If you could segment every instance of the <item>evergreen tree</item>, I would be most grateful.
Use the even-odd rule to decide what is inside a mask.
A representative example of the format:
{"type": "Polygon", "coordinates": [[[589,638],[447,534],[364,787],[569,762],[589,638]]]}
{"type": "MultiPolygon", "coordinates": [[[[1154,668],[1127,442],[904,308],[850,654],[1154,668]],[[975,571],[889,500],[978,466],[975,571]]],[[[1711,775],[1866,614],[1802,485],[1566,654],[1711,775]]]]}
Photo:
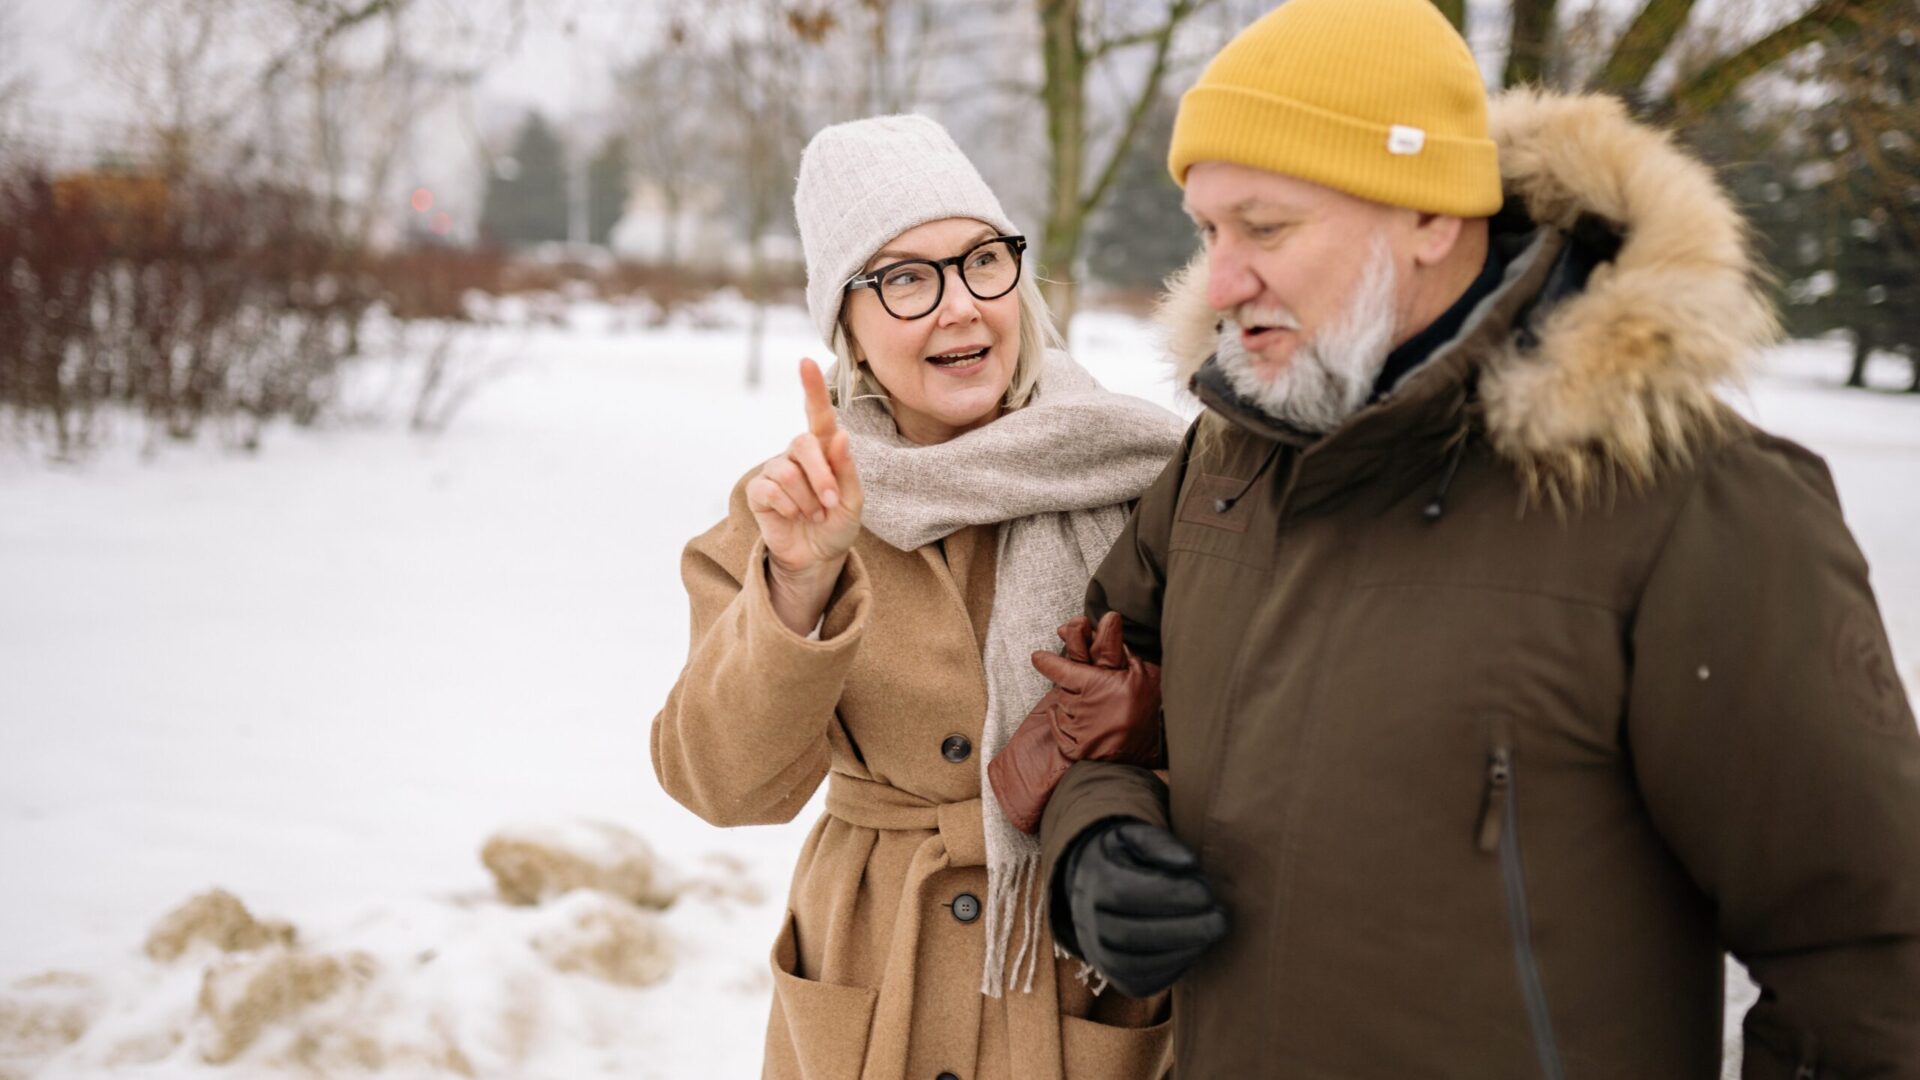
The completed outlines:
{"type": "Polygon", "coordinates": [[[1861,38],[1823,64],[1818,76],[1830,95],[1819,105],[1775,118],[1758,133],[1762,141],[1747,163],[1730,171],[1730,181],[1763,238],[1783,281],[1782,309],[1790,334],[1804,337],[1840,330],[1852,336],[1856,352],[1847,385],[1863,386],[1867,359],[1876,351],[1903,354],[1913,366],[1912,391],[1920,392],[1920,266],[1920,127],[1920,36],[1905,28],[1861,38]]]}
{"type": "Polygon", "coordinates": [[[629,166],[625,138],[615,136],[607,140],[588,167],[588,238],[591,243],[605,245],[609,243],[611,232],[624,213],[629,189],[629,166]]]}
{"type": "Polygon", "coordinates": [[[561,140],[542,115],[537,111],[530,114],[517,134],[509,160],[499,163],[487,179],[481,219],[482,236],[487,242],[508,247],[519,247],[547,241],[564,241],[568,234],[568,194],[565,155],[561,140]]]}

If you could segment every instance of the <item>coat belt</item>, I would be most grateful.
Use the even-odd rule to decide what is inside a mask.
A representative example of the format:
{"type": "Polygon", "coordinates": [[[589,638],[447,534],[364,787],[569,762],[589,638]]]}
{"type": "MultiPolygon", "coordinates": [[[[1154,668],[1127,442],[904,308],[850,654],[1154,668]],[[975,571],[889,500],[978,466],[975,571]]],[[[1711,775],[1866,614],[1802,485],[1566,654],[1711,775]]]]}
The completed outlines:
{"type": "Polygon", "coordinates": [[[951,867],[985,866],[986,862],[981,798],[953,802],[937,803],[890,785],[833,771],[829,777],[825,811],[850,825],[879,830],[936,830],[946,847],[951,867]]]}

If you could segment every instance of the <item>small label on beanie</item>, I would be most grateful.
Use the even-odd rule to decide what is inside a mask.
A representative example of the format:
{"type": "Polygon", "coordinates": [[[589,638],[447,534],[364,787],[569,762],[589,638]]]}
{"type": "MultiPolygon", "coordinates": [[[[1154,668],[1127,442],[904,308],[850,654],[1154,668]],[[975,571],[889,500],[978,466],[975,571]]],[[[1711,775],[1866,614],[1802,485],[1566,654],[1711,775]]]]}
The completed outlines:
{"type": "Polygon", "coordinates": [[[1422,129],[1394,124],[1390,129],[1387,147],[1389,153],[1396,155],[1416,155],[1424,148],[1425,133],[1422,129]]]}

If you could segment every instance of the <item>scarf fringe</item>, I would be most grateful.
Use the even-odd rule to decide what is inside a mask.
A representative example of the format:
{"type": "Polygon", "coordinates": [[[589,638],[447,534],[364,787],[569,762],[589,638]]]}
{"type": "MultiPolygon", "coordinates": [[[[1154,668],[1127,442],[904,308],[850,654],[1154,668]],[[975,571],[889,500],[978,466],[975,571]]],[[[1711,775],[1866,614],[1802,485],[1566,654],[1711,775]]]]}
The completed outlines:
{"type": "Polygon", "coordinates": [[[1040,859],[1037,852],[1026,852],[1007,864],[989,866],[985,929],[986,951],[982,968],[982,994],[996,998],[1002,997],[1008,987],[1030,994],[1041,948],[1043,890],[1039,888],[1040,859]],[[1021,934],[1018,946],[1009,960],[1008,953],[1016,923],[1021,934]]]}
{"type": "Polygon", "coordinates": [[[1109,985],[1106,977],[1090,963],[1075,957],[1055,940],[1054,946],[1054,954],[1056,958],[1076,961],[1078,965],[1074,978],[1080,983],[1087,986],[1093,996],[1098,997],[1109,985]]]}

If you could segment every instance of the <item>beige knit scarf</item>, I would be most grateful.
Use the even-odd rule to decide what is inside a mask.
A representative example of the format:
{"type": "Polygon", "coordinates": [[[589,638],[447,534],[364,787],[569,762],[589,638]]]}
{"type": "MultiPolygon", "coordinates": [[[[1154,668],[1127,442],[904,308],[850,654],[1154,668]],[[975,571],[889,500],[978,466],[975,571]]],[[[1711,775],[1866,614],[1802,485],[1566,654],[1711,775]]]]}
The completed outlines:
{"type": "Polygon", "coordinates": [[[859,398],[841,411],[866,493],[862,525],[886,543],[902,551],[913,551],[970,525],[1000,523],[994,599],[983,654],[988,694],[980,761],[988,879],[982,991],[997,998],[1008,985],[1029,991],[1045,945],[1040,941],[1044,898],[1038,841],[1009,824],[987,781],[986,768],[1050,684],[1030,664],[1033,650],[1058,648],[1057,625],[1083,612],[1085,587],[1125,524],[1127,508],[1159,474],[1177,447],[1184,426],[1176,416],[1145,401],[1108,392],[1063,352],[1052,352],[1027,405],[940,445],[915,446],[899,434],[882,400],[859,398]],[[1021,937],[1009,958],[1016,923],[1021,937]]]}

